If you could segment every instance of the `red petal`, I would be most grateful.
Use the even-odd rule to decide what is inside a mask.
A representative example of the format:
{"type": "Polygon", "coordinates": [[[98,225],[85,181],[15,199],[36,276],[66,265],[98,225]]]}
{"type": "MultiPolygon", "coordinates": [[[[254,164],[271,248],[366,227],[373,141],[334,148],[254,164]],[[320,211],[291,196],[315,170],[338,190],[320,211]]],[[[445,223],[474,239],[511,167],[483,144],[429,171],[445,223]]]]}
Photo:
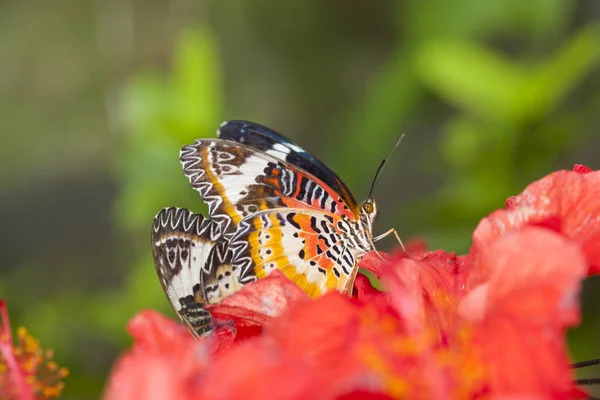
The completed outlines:
{"type": "Polygon", "coordinates": [[[564,332],[546,332],[540,328],[534,329],[522,322],[516,323],[506,318],[485,319],[476,329],[472,339],[472,346],[479,346],[480,356],[486,366],[486,379],[490,391],[498,396],[507,395],[529,394],[535,398],[566,398],[567,393],[571,391],[573,384],[564,338],[564,332]]]}
{"type": "Polygon", "coordinates": [[[207,307],[214,319],[222,321],[233,320],[237,328],[248,327],[261,327],[267,324],[275,317],[279,316],[292,305],[309,302],[310,298],[294,283],[278,270],[274,270],[269,276],[244,286],[234,294],[225,298],[221,303],[207,307]]]}
{"type": "Polygon", "coordinates": [[[339,397],[335,400],[391,400],[394,398],[386,394],[370,392],[365,390],[357,390],[339,397]]]}
{"type": "Polygon", "coordinates": [[[494,212],[480,222],[473,235],[474,251],[479,252],[505,233],[519,230],[528,225],[538,225],[557,231],[579,243],[586,257],[590,272],[600,272],[600,171],[585,173],[566,171],[558,171],[528,186],[522,193],[511,200],[507,210],[499,210],[494,212]]]}
{"type": "Polygon", "coordinates": [[[407,335],[404,324],[389,307],[350,300],[337,293],[330,293],[313,302],[293,310],[273,322],[265,331],[285,353],[287,364],[301,363],[317,373],[320,378],[311,385],[315,390],[307,398],[332,398],[364,391],[373,396],[378,393],[394,397],[416,397],[444,399],[445,395],[440,396],[446,384],[446,377],[430,350],[431,341],[427,335],[407,335]]]}
{"type": "Polygon", "coordinates": [[[321,378],[317,369],[303,364],[297,360],[284,357],[283,352],[268,341],[256,338],[238,344],[230,350],[223,353],[213,361],[209,370],[195,382],[197,398],[205,400],[236,399],[255,400],[270,399],[306,399],[317,398],[313,394],[326,391],[326,383],[321,378]]]}
{"type": "Polygon", "coordinates": [[[382,292],[373,286],[370,279],[366,276],[360,273],[356,277],[354,284],[354,295],[357,299],[362,300],[366,302],[371,302],[386,301],[384,294],[384,292],[382,292]]]}
{"type": "Polygon", "coordinates": [[[247,399],[277,398],[294,399],[324,399],[335,398],[335,394],[340,390],[338,381],[345,381],[350,373],[358,368],[356,362],[352,362],[352,354],[347,350],[352,343],[348,339],[356,336],[355,330],[360,321],[359,308],[349,299],[338,293],[330,293],[315,300],[291,309],[281,317],[272,321],[265,329],[263,336],[238,344],[215,360],[207,374],[203,378],[198,390],[204,399],[242,398],[247,399]]]}
{"type": "Polygon", "coordinates": [[[424,259],[420,261],[405,259],[398,260],[396,264],[384,269],[384,275],[383,284],[387,287],[392,305],[404,321],[408,330],[413,334],[427,328],[443,343],[453,322],[459,300],[466,292],[466,282],[472,270],[472,257],[466,256],[458,257],[453,253],[448,253],[440,251],[426,253],[424,259]]]}
{"type": "Polygon", "coordinates": [[[190,377],[197,375],[205,368],[209,356],[212,352],[211,341],[195,340],[184,326],[176,323],[153,311],[144,311],[133,317],[129,324],[129,330],[135,340],[132,350],[121,357],[113,368],[104,396],[105,399],[129,399],[133,398],[156,399],[174,398],[181,399],[192,399],[191,392],[192,388],[189,381],[190,377]]]}
{"type": "Polygon", "coordinates": [[[575,164],[573,170],[574,171],[580,173],[586,173],[594,171],[590,168],[584,165],[579,164],[575,164]]]}
{"type": "MultiPolygon", "coordinates": [[[[421,263],[416,261],[401,259],[395,266],[384,271],[383,283],[387,290],[391,305],[404,323],[410,335],[414,335],[422,333],[426,327],[428,318],[425,302],[425,297],[427,297],[427,290],[432,288],[425,289],[421,280],[421,263]]],[[[439,331],[439,327],[436,327],[436,331],[439,331]]]]}
{"type": "Polygon", "coordinates": [[[516,200],[517,201],[518,201],[517,196],[510,196],[505,202],[505,207],[506,209],[510,209],[514,208],[516,200]]]}
{"type": "Polygon", "coordinates": [[[406,246],[406,251],[400,249],[391,255],[383,252],[372,251],[366,254],[363,257],[359,263],[360,267],[372,273],[378,278],[382,277],[383,270],[391,265],[390,262],[394,263],[398,262],[398,260],[403,258],[416,259],[420,258],[426,251],[427,245],[424,239],[418,238],[409,241],[406,246]]]}
{"type": "Polygon", "coordinates": [[[359,263],[359,267],[364,269],[370,272],[374,275],[379,279],[383,274],[382,270],[389,266],[391,261],[392,263],[395,259],[395,258],[386,253],[381,252],[371,251],[364,255],[359,263]]]}
{"type": "MultiPolygon", "coordinates": [[[[283,365],[281,367],[294,365],[303,367],[306,374],[312,377],[308,385],[312,390],[303,397],[328,399],[350,394],[357,390],[366,390],[372,393],[394,393],[396,386],[400,385],[406,389],[410,386],[418,386],[424,382],[413,382],[403,377],[393,359],[396,355],[413,357],[419,347],[404,335],[402,324],[390,309],[373,304],[352,300],[338,293],[329,293],[308,304],[293,309],[274,321],[264,332],[281,353],[283,365]]],[[[262,356],[272,360],[277,351],[270,351],[262,356]]],[[[272,398],[289,398],[274,391],[272,398]]],[[[403,364],[403,372],[408,367],[403,364]]]]}
{"type": "Polygon", "coordinates": [[[589,400],[591,397],[588,393],[583,390],[576,387],[573,387],[568,397],[568,399],[573,400],[589,400]]]}
{"type": "Polygon", "coordinates": [[[464,318],[479,321],[475,326],[474,343],[479,346],[488,369],[488,380],[493,393],[504,394],[529,393],[564,395],[572,389],[572,377],[565,346],[564,334],[567,327],[577,323],[579,314],[577,299],[581,281],[585,276],[587,266],[580,250],[575,244],[555,233],[539,227],[529,227],[520,232],[503,237],[484,249],[479,260],[489,272],[488,282],[472,291],[461,303],[460,312],[464,318]]]}
{"type": "Polygon", "coordinates": [[[134,345],[137,351],[160,351],[167,350],[174,344],[184,341],[191,341],[192,337],[187,328],[183,325],[165,317],[156,311],[152,310],[146,310],[138,313],[129,321],[127,329],[134,339],[134,345]]]}
{"type": "Polygon", "coordinates": [[[299,357],[313,359],[325,369],[329,363],[335,363],[337,359],[343,355],[345,349],[348,345],[346,335],[355,335],[349,327],[359,325],[360,317],[356,303],[336,292],[324,295],[311,304],[291,310],[281,318],[274,321],[266,332],[291,354],[296,353],[299,357]]]}
{"type": "Polygon", "coordinates": [[[543,324],[552,323],[564,327],[578,323],[579,319],[578,303],[579,285],[585,274],[585,261],[578,247],[558,234],[538,227],[528,227],[517,233],[503,237],[484,249],[479,262],[484,265],[488,273],[487,282],[475,288],[462,300],[460,312],[464,318],[476,320],[491,311],[510,316],[515,319],[522,319],[531,324],[543,324]]]}

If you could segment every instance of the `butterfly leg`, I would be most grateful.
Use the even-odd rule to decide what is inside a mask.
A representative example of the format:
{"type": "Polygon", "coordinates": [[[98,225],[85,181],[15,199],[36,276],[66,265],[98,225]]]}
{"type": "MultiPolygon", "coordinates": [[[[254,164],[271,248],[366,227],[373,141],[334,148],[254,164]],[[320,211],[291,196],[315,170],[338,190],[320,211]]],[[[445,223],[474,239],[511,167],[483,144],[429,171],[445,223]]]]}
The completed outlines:
{"type": "Polygon", "coordinates": [[[373,242],[376,242],[388,236],[393,233],[395,236],[400,245],[404,252],[408,254],[413,260],[418,261],[423,261],[423,260],[428,257],[426,255],[421,258],[417,258],[413,256],[410,252],[408,252],[398,234],[395,228],[392,228],[387,231],[373,238],[373,242]]]}
{"type": "Polygon", "coordinates": [[[387,231],[373,238],[373,242],[376,242],[388,236],[393,233],[398,241],[403,250],[406,252],[406,249],[395,228],[392,228],[387,231]]]}
{"type": "MultiPolygon", "coordinates": [[[[402,248],[406,253],[406,250],[397,232],[394,228],[393,228],[379,235],[374,238],[369,238],[370,242],[373,247],[374,250],[375,248],[374,242],[378,241],[388,236],[389,234],[394,233],[402,248]]],[[[383,260],[383,256],[377,251],[376,252],[379,257],[379,258],[383,260]]]]}

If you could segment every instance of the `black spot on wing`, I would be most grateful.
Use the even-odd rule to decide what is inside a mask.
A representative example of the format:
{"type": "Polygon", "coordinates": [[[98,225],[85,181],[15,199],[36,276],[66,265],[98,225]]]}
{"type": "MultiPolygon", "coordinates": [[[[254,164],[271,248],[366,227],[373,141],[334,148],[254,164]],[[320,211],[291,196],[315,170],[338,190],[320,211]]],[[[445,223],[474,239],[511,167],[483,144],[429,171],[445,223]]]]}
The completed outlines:
{"type": "Polygon", "coordinates": [[[314,191],[317,186],[317,184],[313,182],[309,183],[309,186],[306,199],[308,201],[306,202],[312,203],[314,192],[314,191]]]}
{"type": "Polygon", "coordinates": [[[337,203],[334,201],[331,202],[331,207],[330,209],[331,213],[335,213],[337,208],[337,203]]]}
{"type": "Polygon", "coordinates": [[[279,213],[277,213],[275,214],[279,222],[279,224],[282,228],[283,227],[286,225],[286,219],[279,213]]]}
{"type": "Polygon", "coordinates": [[[320,205],[321,209],[325,210],[327,198],[329,197],[324,191],[323,189],[319,187],[316,191],[315,189],[315,198],[320,198],[320,205]]]}
{"type": "Polygon", "coordinates": [[[353,262],[349,256],[348,251],[344,252],[343,257],[344,261],[349,265],[353,265],[353,262]]]}
{"type": "MultiPolygon", "coordinates": [[[[301,227],[295,220],[294,222],[295,213],[288,213],[286,217],[286,219],[290,224],[291,225],[300,230],[301,228],[301,227]]],[[[297,232],[293,235],[298,238],[297,233],[297,232]]]]}
{"type": "Polygon", "coordinates": [[[301,182],[300,183],[299,192],[296,197],[298,200],[302,200],[305,198],[306,190],[307,186],[309,182],[308,178],[306,176],[302,176],[301,182]]]}
{"type": "Polygon", "coordinates": [[[316,217],[312,216],[311,219],[311,227],[313,230],[313,231],[317,233],[321,233],[321,231],[317,226],[317,221],[316,217]]]}

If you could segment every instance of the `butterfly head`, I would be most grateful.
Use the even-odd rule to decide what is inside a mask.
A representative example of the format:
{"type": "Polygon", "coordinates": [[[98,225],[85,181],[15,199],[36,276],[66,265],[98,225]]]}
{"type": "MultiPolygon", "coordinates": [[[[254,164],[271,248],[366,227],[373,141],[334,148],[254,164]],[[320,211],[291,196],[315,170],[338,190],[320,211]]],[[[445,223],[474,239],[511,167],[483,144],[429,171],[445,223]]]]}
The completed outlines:
{"type": "Polygon", "coordinates": [[[365,228],[368,228],[367,231],[371,231],[375,220],[379,217],[379,214],[374,196],[369,196],[362,204],[360,214],[360,220],[365,228]]]}

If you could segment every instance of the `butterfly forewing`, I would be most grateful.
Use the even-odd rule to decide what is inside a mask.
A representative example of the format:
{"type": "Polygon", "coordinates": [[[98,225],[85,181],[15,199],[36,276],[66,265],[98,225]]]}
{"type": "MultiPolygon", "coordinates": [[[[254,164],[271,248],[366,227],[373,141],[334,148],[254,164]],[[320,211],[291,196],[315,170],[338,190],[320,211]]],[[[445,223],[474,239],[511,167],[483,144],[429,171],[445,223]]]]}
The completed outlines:
{"type": "Polygon", "coordinates": [[[247,216],[262,210],[284,208],[302,208],[344,216],[351,220],[355,220],[356,216],[345,201],[333,190],[317,178],[293,165],[278,159],[257,149],[231,141],[203,139],[183,148],[180,157],[185,173],[191,184],[200,194],[209,207],[210,218],[218,225],[220,233],[229,238],[233,235],[239,222],[247,216]]]}
{"type": "Polygon", "coordinates": [[[353,212],[357,214],[359,206],[352,193],[339,176],[322,162],[294,142],[273,130],[261,125],[247,121],[239,120],[234,120],[223,123],[217,133],[220,139],[234,141],[257,149],[295,166],[313,175],[336,192],[353,212]]]}

